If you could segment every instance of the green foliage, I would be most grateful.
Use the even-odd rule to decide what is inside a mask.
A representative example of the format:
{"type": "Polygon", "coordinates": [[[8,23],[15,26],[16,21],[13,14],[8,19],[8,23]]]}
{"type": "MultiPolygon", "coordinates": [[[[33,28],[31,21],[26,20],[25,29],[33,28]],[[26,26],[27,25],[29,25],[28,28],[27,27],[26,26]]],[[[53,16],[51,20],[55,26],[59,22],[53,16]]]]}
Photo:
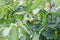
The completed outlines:
{"type": "MultiPolygon", "coordinates": [[[[60,8],[56,6],[56,5],[58,4],[54,4],[55,6],[51,6],[53,5],[54,1],[50,0],[21,0],[23,1],[19,0],[21,1],[17,0],[0,0],[0,40],[4,40],[8,39],[9,40],[60,40],[60,9],[59,11],[60,8]],[[49,4],[50,2],[52,4],[49,4]],[[47,2],[48,4],[46,4],[47,2]]],[[[59,2],[59,0],[56,1],[59,2]]]]}

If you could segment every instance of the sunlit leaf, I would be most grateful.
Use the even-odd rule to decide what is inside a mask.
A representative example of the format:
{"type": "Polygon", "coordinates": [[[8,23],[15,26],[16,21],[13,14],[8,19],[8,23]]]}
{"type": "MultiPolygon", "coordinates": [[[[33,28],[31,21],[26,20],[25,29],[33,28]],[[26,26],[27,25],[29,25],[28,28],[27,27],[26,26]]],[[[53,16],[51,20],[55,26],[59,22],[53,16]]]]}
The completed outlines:
{"type": "Polygon", "coordinates": [[[18,40],[18,27],[17,26],[13,26],[10,31],[10,36],[9,40],[18,40]]]}

